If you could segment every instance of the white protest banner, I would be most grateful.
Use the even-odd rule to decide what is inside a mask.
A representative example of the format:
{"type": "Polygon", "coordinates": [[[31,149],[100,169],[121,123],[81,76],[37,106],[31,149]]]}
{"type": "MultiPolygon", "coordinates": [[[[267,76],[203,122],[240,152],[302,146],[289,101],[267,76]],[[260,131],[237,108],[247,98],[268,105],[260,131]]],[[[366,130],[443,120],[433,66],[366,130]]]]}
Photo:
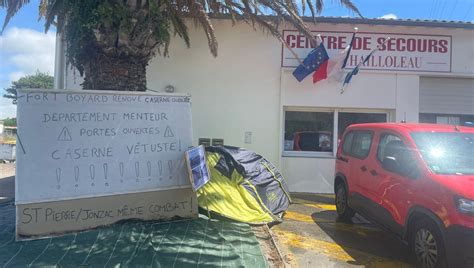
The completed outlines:
{"type": "MultiPolygon", "coordinates": [[[[33,204],[142,193],[175,189],[188,189],[175,198],[180,201],[195,198],[187,176],[185,162],[183,158],[184,152],[192,143],[190,96],[127,92],[79,91],[20,90],[18,98],[18,138],[21,143],[17,150],[16,203],[24,209],[17,212],[26,223],[31,224],[30,219],[35,211],[24,211],[33,204]]],[[[101,204],[97,201],[97,206],[87,209],[99,211],[101,204]]],[[[45,207],[39,217],[44,218],[48,217],[45,207]]],[[[124,214],[114,212],[117,220],[123,218],[124,214]]],[[[83,214],[74,216],[80,219],[88,219],[83,214]]],[[[102,225],[97,218],[93,225],[102,225]]],[[[165,203],[175,200],[158,200],[165,203]]],[[[125,200],[134,201],[129,195],[125,200]]],[[[83,208],[75,203],[70,206],[83,208]]],[[[194,210],[186,208],[186,214],[194,210]]],[[[147,209],[147,204],[142,204],[143,209],[147,209]]],[[[92,226],[88,222],[83,226],[92,226]]],[[[140,214],[132,217],[141,218],[140,214]]]]}

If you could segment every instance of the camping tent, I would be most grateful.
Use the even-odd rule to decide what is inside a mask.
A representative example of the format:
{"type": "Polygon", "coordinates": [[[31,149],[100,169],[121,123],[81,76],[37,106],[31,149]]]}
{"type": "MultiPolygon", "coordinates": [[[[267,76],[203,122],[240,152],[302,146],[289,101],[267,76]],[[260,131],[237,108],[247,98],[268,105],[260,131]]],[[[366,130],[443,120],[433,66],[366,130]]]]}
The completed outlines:
{"type": "Polygon", "coordinates": [[[229,218],[240,221],[254,224],[269,223],[275,221],[281,221],[281,215],[288,207],[291,201],[287,185],[283,177],[273,164],[261,156],[251,151],[242,148],[226,146],[206,147],[206,161],[211,174],[210,182],[208,183],[198,191],[198,201],[200,207],[229,218]]]}

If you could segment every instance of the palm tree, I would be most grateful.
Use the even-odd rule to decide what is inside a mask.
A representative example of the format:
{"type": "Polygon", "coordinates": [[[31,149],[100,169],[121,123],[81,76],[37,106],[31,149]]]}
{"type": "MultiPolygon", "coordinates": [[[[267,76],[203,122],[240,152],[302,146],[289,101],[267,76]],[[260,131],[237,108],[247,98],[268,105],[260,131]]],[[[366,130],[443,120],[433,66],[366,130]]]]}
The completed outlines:
{"type": "MultiPolygon", "coordinates": [[[[41,0],[39,8],[40,17],[45,20],[45,33],[53,25],[57,27],[57,32],[64,38],[66,46],[66,56],[69,63],[78,69],[85,79],[82,85],[84,89],[146,91],[146,67],[154,55],[158,53],[166,56],[171,37],[176,34],[183,39],[186,45],[190,46],[187,23],[193,20],[196,26],[202,27],[207,37],[211,54],[216,57],[218,50],[218,44],[211,19],[217,16],[228,16],[235,23],[239,19],[253,26],[269,32],[276,37],[281,38],[278,26],[283,20],[289,22],[307,37],[311,37],[311,33],[300,17],[308,9],[314,17],[323,10],[323,0],[302,0],[298,6],[293,0],[172,0],[89,0],[85,1],[71,0],[41,0]]],[[[17,11],[30,2],[30,0],[0,0],[0,7],[7,10],[2,32],[17,11]]],[[[356,6],[349,0],[336,0],[343,6],[361,16],[356,6]]]]}

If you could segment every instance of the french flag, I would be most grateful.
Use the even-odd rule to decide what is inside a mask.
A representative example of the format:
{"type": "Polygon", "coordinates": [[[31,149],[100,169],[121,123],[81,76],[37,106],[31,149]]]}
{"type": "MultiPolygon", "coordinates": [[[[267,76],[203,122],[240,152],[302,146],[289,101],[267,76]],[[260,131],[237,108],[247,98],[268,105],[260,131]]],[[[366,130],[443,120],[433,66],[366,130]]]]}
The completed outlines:
{"type": "Polygon", "coordinates": [[[336,80],[340,80],[342,77],[343,70],[346,66],[353,44],[355,37],[355,32],[354,32],[351,39],[350,44],[340,53],[331,58],[329,58],[324,62],[319,67],[313,74],[313,83],[317,83],[319,81],[329,78],[333,78],[336,80]]]}

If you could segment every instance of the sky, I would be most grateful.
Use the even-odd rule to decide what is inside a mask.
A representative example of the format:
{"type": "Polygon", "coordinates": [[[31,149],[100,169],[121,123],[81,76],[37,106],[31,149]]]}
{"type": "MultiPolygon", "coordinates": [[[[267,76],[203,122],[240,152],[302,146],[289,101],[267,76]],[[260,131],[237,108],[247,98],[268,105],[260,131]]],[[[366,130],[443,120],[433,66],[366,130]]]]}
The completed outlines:
{"type": "MultiPolygon", "coordinates": [[[[37,71],[47,72],[53,76],[54,72],[55,28],[44,34],[44,21],[38,21],[38,6],[39,0],[32,0],[12,19],[0,38],[0,120],[9,117],[16,117],[16,106],[11,104],[11,100],[2,97],[4,93],[4,89],[10,86],[12,81],[16,81],[24,75],[33,74],[37,71]]],[[[357,6],[364,17],[369,18],[404,19],[418,19],[463,21],[474,22],[474,0],[353,0],[353,3],[357,6]]],[[[340,6],[337,0],[326,0],[324,9],[320,16],[355,17],[354,13],[340,6]]],[[[0,12],[0,19],[2,26],[5,15],[3,8],[0,12]]]]}

